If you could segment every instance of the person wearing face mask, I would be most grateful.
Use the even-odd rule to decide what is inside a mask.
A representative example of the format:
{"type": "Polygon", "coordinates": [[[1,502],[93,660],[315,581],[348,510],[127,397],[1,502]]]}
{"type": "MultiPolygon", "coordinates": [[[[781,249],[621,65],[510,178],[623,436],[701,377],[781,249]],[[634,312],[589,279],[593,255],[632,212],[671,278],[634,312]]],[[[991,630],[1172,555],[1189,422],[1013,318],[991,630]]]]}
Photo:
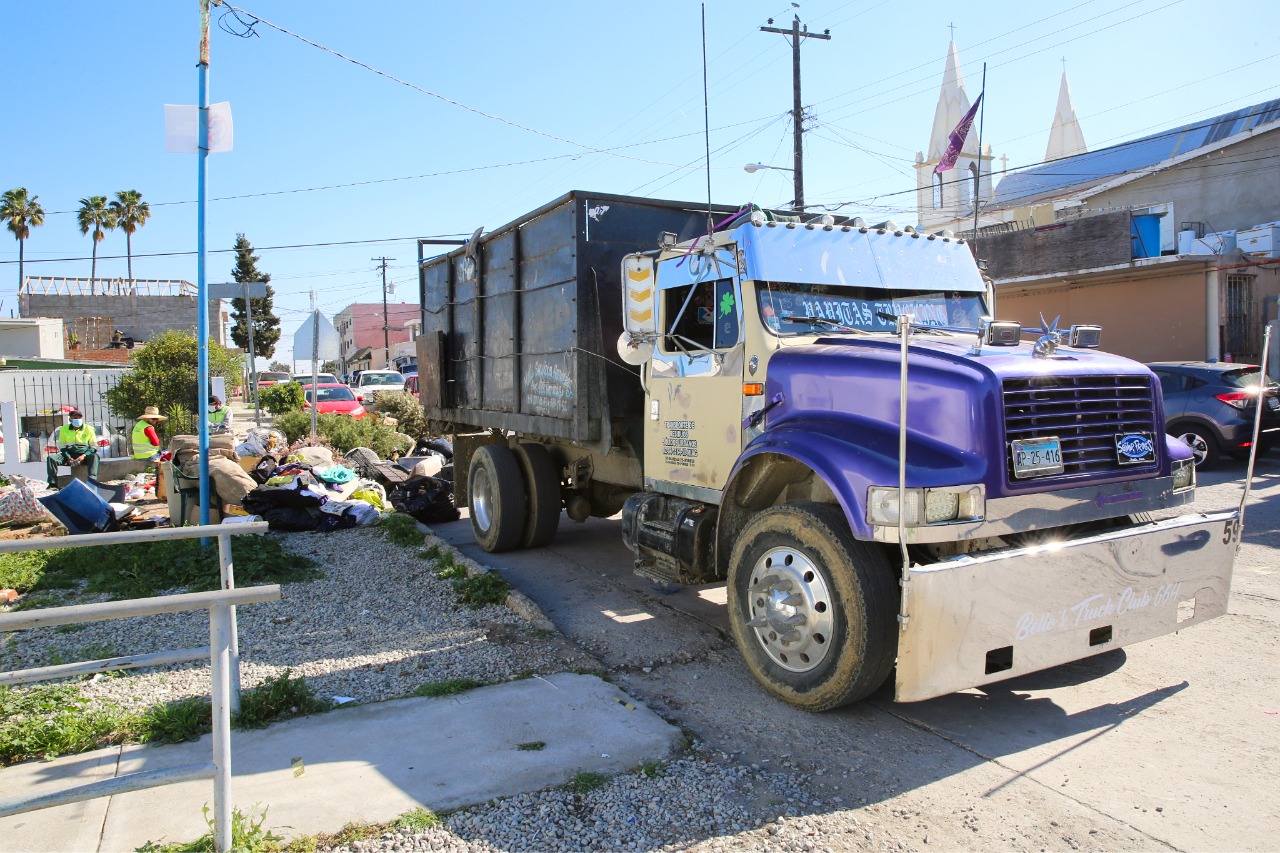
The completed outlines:
{"type": "Polygon", "coordinates": [[[209,428],[211,433],[229,433],[233,431],[233,413],[230,407],[225,405],[219,396],[211,396],[209,400],[209,428]]]}
{"type": "Polygon", "coordinates": [[[96,432],[93,427],[85,423],[82,412],[72,409],[69,422],[54,432],[56,452],[49,454],[46,460],[47,480],[50,488],[57,489],[57,470],[60,465],[71,467],[82,465],[88,466],[88,478],[96,480],[99,467],[98,449],[96,432]]]}

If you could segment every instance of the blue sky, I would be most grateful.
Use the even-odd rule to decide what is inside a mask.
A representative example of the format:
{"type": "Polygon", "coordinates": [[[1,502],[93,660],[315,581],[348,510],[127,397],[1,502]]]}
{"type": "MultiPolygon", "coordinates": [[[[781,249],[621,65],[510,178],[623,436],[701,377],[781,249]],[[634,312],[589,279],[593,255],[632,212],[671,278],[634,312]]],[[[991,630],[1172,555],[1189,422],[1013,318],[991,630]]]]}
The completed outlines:
{"type": "MultiPolygon", "coordinates": [[[[572,189],[705,201],[701,8],[694,2],[373,2],[356,6],[316,0],[235,0],[247,12],[456,103],[410,88],[258,23],[255,37],[237,38],[215,8],[211,55],[211,100],[232,103],[236,149],[209,158],[208,278],[229,281],[234,237],[242,231],[261,252],[260,269],[271,273],[287,349],[315,288],[320,308],[330,316],[352,301],[378,301],[382,291],[374,257],[389,256],[395,301],[416,301],[415,236],[469,235],[478,225],[492,229],[572,189]],[[264,248],[345,241],[387,241],[284,249],[264,248]]],[[[1014,168],[1042,160],[1065,58],[1075,107],[1091,149],[1280,96],[1280,33],[1271,25],[1275,5],[1266,1],[1128,0],[968,4],[871,0],[711,1],[706,3],[712,194],[717,203],[785,204],[792,196],[788,172],[742,170],[748,161],[790,166],[791,51],[782,37],[758,32],[768,17],[787,27],[794,12],[813,30],[831,29],[831,41],[808,40],[802,49],[804,100],[815,116],[806,138],[806,200],[856,214],[914,222],[914,154],[927,145],[952,22],[969,97],[978,95],[983,61],[988,63],[984,140],[1014,168]]],[[[148,253],[195,252],[196,160],[164,151],[163,104],[197,102],[198,3],[194,0],[140,0],[131,4],[9,2],[3,7],[0,46],[10,70],[0,108],[0,190],[23,185],[38,196],[48,215],[26,244],[27,275],[88,277],[90,240],[78,232],[74,212],[81,197],[137,188],[152,205],[152,220],[133,237],[135,278],[197,278],[195,254],[145,258],[148,253]]],[[[0,235],[0,312],[16,309],[18,242],[0,235]]],[[[99,277],[125,276],[124,235],[116,231],[100,246],[99,277]]]]}

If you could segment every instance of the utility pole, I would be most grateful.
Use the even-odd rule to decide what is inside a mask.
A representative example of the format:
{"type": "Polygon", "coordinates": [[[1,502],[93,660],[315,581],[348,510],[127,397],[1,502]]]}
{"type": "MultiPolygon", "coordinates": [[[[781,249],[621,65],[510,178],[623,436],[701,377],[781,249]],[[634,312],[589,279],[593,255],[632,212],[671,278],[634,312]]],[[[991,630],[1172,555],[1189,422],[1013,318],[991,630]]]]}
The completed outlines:
{"type": "Polygon", "coordinates": [[[396,260],[384,257],[371,259],[380,262],[380,267],[382,274],[383,329],[384,333],[384,367],[390,367],[389,348],[389,330],[388,317],[386,273],[388,261],[396,260]]]}
{"type": "MultiPolygon", "coordinates": [[[[761,31],[789,36],[792,49],[793,91],[793,123],[794,193],[793,210],[804,211],[803,177],[803,111],[801,99],[801,73],[800,50],[801,42],[807,38],[830,40],[829,30],[824,30],[822,34],[808,32],[807,26],[802,28],[797,14],[790,29],[782,29],[769,26],[760,27],[761,31]]],[[[773,25],[773,19],[769,18],[768,23],[773,25]]]]}

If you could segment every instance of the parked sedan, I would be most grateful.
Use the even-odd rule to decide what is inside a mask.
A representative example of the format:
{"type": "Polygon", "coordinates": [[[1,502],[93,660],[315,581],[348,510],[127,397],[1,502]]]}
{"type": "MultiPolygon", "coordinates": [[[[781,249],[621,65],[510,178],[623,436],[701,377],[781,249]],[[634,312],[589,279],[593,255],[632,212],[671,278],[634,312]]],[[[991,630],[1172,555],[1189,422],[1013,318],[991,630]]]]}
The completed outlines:
{"type": "Polygon", "coordinates": [[[314,398],[317,414],[343,414],[358,419],[365,417],[366,411],[351,389],[338,383],[323,383],[318,385],[304,387],[304,397],[303,410],[309,412],[314,398]]]}
{"type": "MultiPolygon", "coordinates": [[[[1197,466],[1211,466],[1223,453],[1238,458],[1246,458],[1252,443],[1253,429],[1260,389],[1260,368],[1255,365],[1211,362],[1162,362],[1148,365],[1160,380],[1164,402],[1167,432],[1185,442],[1193,452],[1197,466]]],[[[1269,381],[1265,396],[1258,451],[1264,454],[1280,443],[1280,387],[1269,381]]]]}
{"type": "Polygon", "coordinates": [[[260,389],[269,387],[275,384],[287,383],[293,380],[288,372],[268,371],[261,371],[257,373],[257,387],[260,389]]]}

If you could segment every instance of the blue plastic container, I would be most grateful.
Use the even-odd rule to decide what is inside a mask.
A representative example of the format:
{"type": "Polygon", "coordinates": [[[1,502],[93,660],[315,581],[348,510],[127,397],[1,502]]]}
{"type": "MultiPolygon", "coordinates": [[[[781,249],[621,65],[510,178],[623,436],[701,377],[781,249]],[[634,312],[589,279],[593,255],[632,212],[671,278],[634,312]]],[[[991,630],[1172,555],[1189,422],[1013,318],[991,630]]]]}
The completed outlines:
{"type": "Polygon", "coordinates": [[[1157,257],[1161,255],[1160,216],[1155,214],[1141,214],[1131,216],[1131,242],[1132,246],[1131,257],[1135,259],[1142,258],[1157,257]]]}

